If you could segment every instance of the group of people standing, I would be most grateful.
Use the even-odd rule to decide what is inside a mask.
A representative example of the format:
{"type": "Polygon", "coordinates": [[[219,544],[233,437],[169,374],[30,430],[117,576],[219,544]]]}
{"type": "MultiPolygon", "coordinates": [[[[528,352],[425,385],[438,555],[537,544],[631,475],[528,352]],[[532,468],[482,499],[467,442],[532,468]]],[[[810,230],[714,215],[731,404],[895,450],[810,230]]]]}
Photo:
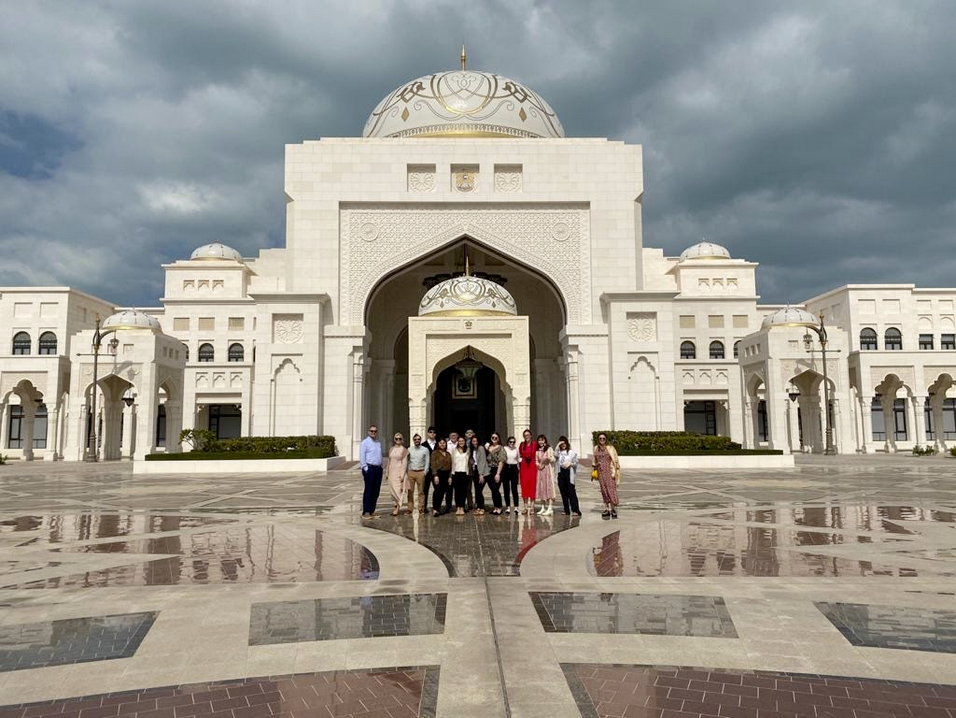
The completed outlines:
{"type": "MultiPolygon", "coordinates": [[[[560,492],[565,515],[581,516],[576,489],[578,457],[566,436],[560,437],[554,448],[543,433],[534,440],[531,430],[524,430],[521,444],[511,435],[503,444],[497,431],[485,443],[470,429],[463,436],[453,432],[446,438],[438,438],[435,427],[429,427],[424,441],[418,433],[412,437],[412,447],[406,447],[401,433],[395,433],[389,450],[385,453],[378,438],[378,426],[371,425],[359,448],[359,460],[365,485],[363,496],[363,519],[377,519],[376,508],[384,474],[393,504],[392,515],[397,516],[402,511],[424,513],[428,511],[428,493],[432,493],[431,510],[433,516],[450,513],[453,503],[456,516],[473,510],[476,515],[486,514],[485,487],[490,489],[493,515],[516,514],[551,516],[556,493],[560,492]],[[522,503],[519,510],[519,486],[522,503]]],[[[617,495],[616,486],[620,475],[617,455],[604,437],[595,448],[595,464],[606,509],[603,517],[616,518],[617,495]]]]}

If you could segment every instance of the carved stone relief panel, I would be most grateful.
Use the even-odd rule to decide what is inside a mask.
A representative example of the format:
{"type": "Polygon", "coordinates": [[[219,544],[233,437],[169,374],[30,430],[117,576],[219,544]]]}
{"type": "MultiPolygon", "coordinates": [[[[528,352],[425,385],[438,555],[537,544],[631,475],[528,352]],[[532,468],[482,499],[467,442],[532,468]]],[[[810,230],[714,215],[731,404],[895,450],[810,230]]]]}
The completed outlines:
{"type": "Polygon", "coordinates": [[[341,213],[343,319],[358,326],[364,322],[365,302],[375,284],[395,268],[409,263],[462,236],[470,236],[489,247],[538,270],[556,284],[566,304],[568,322],[574,324],[590,324],[591,263],[586,254],[590,244],[588,210],[580,206],[565,205],[552,208],[523,207],[518,209],[504,207],[472,209],[464,207],[442,208],[346,208],[341,213]]]}
{"type": "Polygon", "coordinates": [[[656,313],[652,312],[628,312],[626,316],[628,337],[633,341],[638,342],[653,342],[657,340],[657,326],[656,313]]]}
{"type": "Polygon", "coordinates": [[[434,192],[436,188],[436,169],[435,165],[410,165],[407,166],[407,183],[408,191],[413,192],[425,193],[434,192]]]}
{"type": "Polygon", "coordinates": [[[273,342],[283,344],[296,344],[301,343],[303,335],[303,314],[273,314],[273,342]]]}
{"type": "Polygon", "coordinates": [[[521,191],[523,186],[523,171],[521,165],[495,165],[494,172],[494,191],[504,193],[516,193],[521,191]]]}

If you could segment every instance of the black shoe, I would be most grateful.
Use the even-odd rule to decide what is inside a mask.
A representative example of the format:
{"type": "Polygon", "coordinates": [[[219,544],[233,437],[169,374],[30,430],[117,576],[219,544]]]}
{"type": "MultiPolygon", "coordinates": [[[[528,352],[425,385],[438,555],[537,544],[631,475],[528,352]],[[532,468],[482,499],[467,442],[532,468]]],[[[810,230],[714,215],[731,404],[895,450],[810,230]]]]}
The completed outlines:
{"type": "Polygon", "coordinates": [[[605,511],[601,515],[603,519],[610,519],[611,517],[611,512],[609,511],[605,511]]]}
{"type": "Polygon", "coordinates": [[[611,518],[613,519],[617,519],[618,517],[617,512],[614,510],[612,510],[610,514],[611,518]]]}

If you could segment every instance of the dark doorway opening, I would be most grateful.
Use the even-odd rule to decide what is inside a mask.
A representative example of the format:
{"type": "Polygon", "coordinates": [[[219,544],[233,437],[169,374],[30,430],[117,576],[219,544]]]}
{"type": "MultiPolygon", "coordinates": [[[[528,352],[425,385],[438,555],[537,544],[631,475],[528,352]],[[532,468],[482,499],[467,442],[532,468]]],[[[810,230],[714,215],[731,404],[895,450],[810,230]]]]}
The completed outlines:
{"type": "Polygon", "coordinates": [[[495,371],[487,367],[483,367],[478,370],[473,381],[467,381],[453,365],[442,371],[437,380],[433,400],[433,411],[434,423],[440,436],[447,436],[452,430],[462,434],[469,428],[474,430],[483,442],[488,440],[492,432],[497,430],[495,426],[496,416],[496,402],[499,398],[495,371]]]}

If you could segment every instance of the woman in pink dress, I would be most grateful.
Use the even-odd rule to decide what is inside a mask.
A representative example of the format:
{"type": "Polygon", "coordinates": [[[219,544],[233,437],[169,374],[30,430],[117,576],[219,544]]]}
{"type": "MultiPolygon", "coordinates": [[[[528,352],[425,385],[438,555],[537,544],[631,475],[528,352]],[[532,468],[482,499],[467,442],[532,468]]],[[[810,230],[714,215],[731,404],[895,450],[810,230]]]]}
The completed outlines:
{"type": "Polygon", "coordinates": [[[537,474],[536,479],[536,497],[542,500],[542,507],[537,513],[543,516],[551,516],[553,512],[553,502],[555,497],[554,476],[555,455],[553,449],[549,446],[546,436],[542,434],[538,436],[537,442],[536,461],[537,474]]]}
{"type": "Polygon", "coordinates": [[[536,445],[532,438],[532,432],[527,428],[523,433],[523,440],[519,447],[519,477],[523,502],[522,514],[533,513],[536,496],[537,474],[537,469],[535,461],[536,455],[536,445]]]}
{"type": "Polygon", "coordinates": [[[402,434],[396,433],[393,439],[393,443],[388,452],[388,459],[386,471],[386,476],[394,506],[392,516],[398,516],[407,490],[407,484],[408,450],[404,447],[402,434]]]}
{"type": "Polygon", "coordinates": [[[607,510],[602,513],[602,518],[617,518],[616,507],[619,503],[617,485],[620,479],[620,467],[618,455],[614,447],[608,443],[607,436],[602,432],[598,437],[598,444],[594,447],[592,461],[598,472],[598,479],[603,501],[607,510]]]}

